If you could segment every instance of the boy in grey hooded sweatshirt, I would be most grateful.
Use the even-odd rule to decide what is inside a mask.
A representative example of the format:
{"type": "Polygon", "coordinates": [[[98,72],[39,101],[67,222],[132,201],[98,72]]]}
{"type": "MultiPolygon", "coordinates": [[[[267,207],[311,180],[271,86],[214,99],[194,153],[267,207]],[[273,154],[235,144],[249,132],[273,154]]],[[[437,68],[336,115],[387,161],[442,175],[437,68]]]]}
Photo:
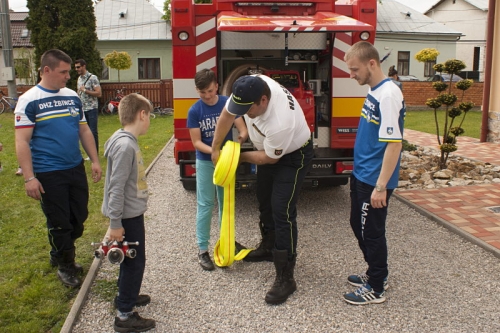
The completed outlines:
{"type": "Polygon", "coordinates": [[[122,242],[126,236],[126,242],[139,242],[139,246],[134,246],[137,252],[135,259],[126,257],[120,265],[120,271],[118,281],[118,294],[115,299],[115,305],[117,309],[117,315],[114,322],[114,329],[118,332],[126,332],[145,331],[155,327],[155,320],[140,317],[138,313],[133,311],[134,306],[147,305],[151,298],[147,295],[139,295],[145,266],[145,238],[144,215],[147,208],[148,190],[143,159],[137,140],[140,135],[146,134],[150,124],[150,114],[152,107],[149,101],[139,94],[129,94],[121,100],[118,111],[121,124],[123,128],[116,131],[107,141],[104,146],[107,165],[102,213],[110,219],[110,228],[108,232],[108,241],[115,241],[122,242]]]}

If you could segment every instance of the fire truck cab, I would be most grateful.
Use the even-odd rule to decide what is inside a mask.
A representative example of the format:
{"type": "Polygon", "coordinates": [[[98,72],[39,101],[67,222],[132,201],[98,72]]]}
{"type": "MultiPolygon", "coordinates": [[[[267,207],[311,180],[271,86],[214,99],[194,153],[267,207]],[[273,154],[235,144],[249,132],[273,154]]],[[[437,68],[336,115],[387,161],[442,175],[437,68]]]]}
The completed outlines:
{"type": "MultiPolygon", "coordinates": [[[[173,52],[173,74],[175,158],[180,168],[180,178],[185,189],[195,189],[195,153],[186,124],[187,113],[191,105],[199,99],[193,79],[196,72],[205,68],[212,69],[218,77],[222,95],[230,95],[233,82],[240,76],[258,73],[270,76],[290,91],[298,99],[311,130],[315,153],[311,168],[304,183],[314,186],[327,185],[335,186],[347,184],[349,175],[352,171],[354,142],[360,113],[368,89],[351,79],[343,58],[348,48],[357,41],[365,40],[373,43],[375,35],[377,0],[319,0],[303,1],[293,0],[242,2],[235,0],[218,0],[205,4],[195,4],[190,0],[171,0],[173,52]]],[[[255,166],[242,164],[237,171],[236,188],[248,188],[254,184],[258,170],[255,166]]],[[[253,149],[250,142],[241,149],[253,149]]]]}

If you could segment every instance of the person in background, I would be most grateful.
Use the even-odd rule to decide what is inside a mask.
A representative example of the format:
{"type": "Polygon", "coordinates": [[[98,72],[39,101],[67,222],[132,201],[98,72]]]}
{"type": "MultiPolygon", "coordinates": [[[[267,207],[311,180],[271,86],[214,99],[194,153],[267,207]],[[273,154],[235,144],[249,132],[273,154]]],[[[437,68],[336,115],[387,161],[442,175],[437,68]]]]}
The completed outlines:
{"type": "Polygon", "coordinates": [[[388,76],[400,89],[402,92],[402,84],[399,80],[398,72],[395,68],[394,64],[393,66],[390,67],[388,72],[388,76]]]}
{"type": "MultiPolygon", "coordinates": [[[[220,227],[222,215],[224,191],[222,187],[214,185],[213,178],[215,167],[211,161],[212,143],[215,128],[221,112],[227,100],[227,96],[218,95],[218,85],[215,73],[207,68],[195,73],[194,83],[200,98],[188,111],[187,124],[193,145],[196,150],[196,190],[197,200],[196,233],[197,242],[199,250],[198,259],[200,266],[205,270],[210,271],[216,269],[208,252],[211,224],[215,195],[217,193],[220,227]]],[[[239,133],[238,142],[243,143],[249,135],[242,117],[234,121],[239,133]]],[[[223,144],[233,138],[232,132],[228,132],[224,139],[223,144]]],[[[236,242],[237,251],[245,247],[236,242]]]]}
{"type": "Polygon", "coordinates": [[[15,110],[15,138],[17,158],[23,173],[26,194],[39,202],[46,217],[49,242],[51,246],[50,263],[58,268],[57,276],[65,286],[78,287],[82,282],[77,275],[83,271],[82,267],[75,262],[75,240],[82,236],[84,229],[84,222],[88,216],[89,191],[86,172],[80,148],[80,142],[91,160],[92,178],[95,183],[101,179],[101,169],[93,136],[87,124],[81,101],[76,93],[66,86],[71,68],[71,58],[61,50],[53,49],[45,52],[41,57],[41,81],[20,97],[15,110]]]}
{"type": "Polygon", "coordinates": [[[350,193],[351,201],[350,224],[368,267],[366,273],[349,276],[347,281],[359,289],[344,295],[344,300],[349,303],[359,305],[382,302],[386,301],[385,292],[388,286],[388,256],[386,234],[386,221],[389,199],[393,191],[398,185],[399,170],[403,136],[404,120],[406,109],[402,93],[381,70],[378,52],[374,46],[367,42],[358,42],[347,51],[344,59],[350,72],[350,76],[361,85],[367,84],[370,88],[362,109],[354,149],[354,166],[350,181],[350,193]]]}
{"type": "Polygon", "coordinates": [[[79,59],[75,61],[75,69],[79,76],[77,83],[77,91],[79,96],[82,101],[83,108],[88,125],[94,137],[96,145],[97,152],[99,152],[98,127],[98,98],[102,96],[100,83],[96,75],[91,74],[86,67],[86,61],[83,59],[79,59]]]}
{"type": "Polygon", "coordinates": [[[309,169],[314,154],[310,131],[302,109],[294,96],[277,82],[265,75],[240,76],[233,85],[232,93],[225,106],[218,121],[212,146],[212,160],[214,164],[218,161],[223,140],[232,126],[235,117],[244,116],[250,139],[257,150],[241,153],[240,162],[258,165],[257,182],[257,197],[259,204],[260,217],[259,226],[262,237],[260,245],[246,256],[244,260],[253,262],[262,261],[273,261],[276,272],[275,281],[265,297],[265,301],[270,305],[282,304],[297,288],[294,273],[297,255],[297,210],[296,206],[303,181],[309,169]]]}
{"type": "Polygon", "coordinates": [[[114,302],[117,309],[117,316],[114,321],[114,329],[118,332],[143,332],[155,327],[155,320],[142,318],[137,312],[133,312],[134,306],[142,306],[150,303],[150,295],[139,295],[145,268],[146,256],[144,214],[147,210],[148,192],[144,163],[138,143],[138,137],[147,133],[150,123],[151,103],[144,97],[135,92],[124,97],[120,102],[118,112],[122,129],[117,130],[107,141],[104,146],[107,165],[102,213],[111,220],[107,238],[109,242],[118,241],[139,242],[139,245],[133,245],[137,252],[135,259],[126,257],[120,265],[120,270],[118,280],[118,294],[114,302]]]}

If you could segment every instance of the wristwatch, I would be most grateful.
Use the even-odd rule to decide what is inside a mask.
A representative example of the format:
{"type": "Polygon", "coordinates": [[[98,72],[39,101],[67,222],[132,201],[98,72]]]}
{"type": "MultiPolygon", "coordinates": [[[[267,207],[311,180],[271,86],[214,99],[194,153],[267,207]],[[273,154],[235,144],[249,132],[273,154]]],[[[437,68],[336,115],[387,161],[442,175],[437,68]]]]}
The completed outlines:
{"type": "Polygon", "coordinates": [[[375,188],[377,192],[382,192],[386,191],[386,187],[382,185],[378,184],[376,184],[375,188]]]}

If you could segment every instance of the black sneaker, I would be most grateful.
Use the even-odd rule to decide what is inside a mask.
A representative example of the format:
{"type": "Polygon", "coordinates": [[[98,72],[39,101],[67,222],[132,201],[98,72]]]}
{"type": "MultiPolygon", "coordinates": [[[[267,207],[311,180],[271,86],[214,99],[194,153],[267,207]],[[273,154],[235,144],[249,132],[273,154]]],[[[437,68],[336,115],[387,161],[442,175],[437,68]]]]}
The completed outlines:
{"type": "Polygon", "coordinates": [[[212,261],[208,252],[209,251],[205,251],[205,252],[198,254],[198,259],[199,263],[204,270],[211,271],[215,269],[215,267],[212,261]]]}
{"type": "MultiPolygon", "coordinates": [[[[150,303],[151,301],[151,299],[149,295],[144,295],[140,294],[137,299],[135,306],[137,307],[144,306],[150,303]]],[[[114,304],[115,308],[118,308],[117,303],[117,297],[115,297],[114,300],[114,304]]]]}
{"type": "Polygon", "coordinates": [[[117,317],[115,317],[114,326],[114,330],[121,333],[134,332],[142,332],[147,331],[155,327],[155,321],[152,319],[141,318],[137,312],[133,312],[133,314],[129,316],[127,320],[122,321],[117,317]]]}
{"type": "Polygon", "coordinates": [[[136,302],[136,307],[144,306],[150,303],[151,301],[151,299],[149,295],[139,295],[136,302]]]}

